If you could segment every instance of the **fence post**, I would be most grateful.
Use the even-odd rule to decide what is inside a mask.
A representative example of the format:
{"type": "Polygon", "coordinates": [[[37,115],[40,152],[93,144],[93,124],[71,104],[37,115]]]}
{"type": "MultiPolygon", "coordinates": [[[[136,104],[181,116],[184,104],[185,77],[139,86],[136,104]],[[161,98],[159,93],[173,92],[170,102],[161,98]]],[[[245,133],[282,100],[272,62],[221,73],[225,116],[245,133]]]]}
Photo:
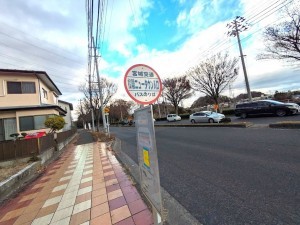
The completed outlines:
{"type": "Polygon", "coordinates": [[[40,149],[40,138],[37,138],[37,142],[38,150],[38,154],[39,156],[41,152],[40,149]]]}

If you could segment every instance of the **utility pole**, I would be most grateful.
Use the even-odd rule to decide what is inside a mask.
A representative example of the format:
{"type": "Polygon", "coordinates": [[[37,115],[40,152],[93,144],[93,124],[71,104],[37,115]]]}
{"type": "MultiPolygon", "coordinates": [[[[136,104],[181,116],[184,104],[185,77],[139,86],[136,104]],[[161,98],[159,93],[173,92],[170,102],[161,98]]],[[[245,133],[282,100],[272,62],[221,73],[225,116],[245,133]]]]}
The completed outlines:
{"type": "Polygon", "coordinates": [[[95,63],[96,67],[97,76],[97,80],[99,92],[100,98],[101,110],[103,125],[105,133],[107,133],[107,128],[105,115],[104,110],[103,101],[102,88],[100,83],[100,79],[98,67],[97,55],[96,48],[95,44],[94,37],[92,37],[94,50],[95,63]]]}
{"type": "Polygon", "coordinates": [[[248,29],[248,25],[246,24],[244,25],[241,23],[245,21],[245,18],[238,16],[232,22],[225,26],[233,30],[228,31],[227,35],[232,36],[236,36],[238,40],[239,50],[242,64],[245,80],[248,97],[249,101],[252,102],[252,98],[247,73],[245,64],[244,57],[240,40],[239,33],[248,29]]]}
{"type": "Polygon", "coordinates": [[[120,111],[121,121],[123,121],[122,108],[121,104],[118,106],[120,107],[120,111]]]}
{"type": "Polygon", "coordinates": [[[161,118],[161,114],[160,107],[158,99],[157,100],[158,110],[159,114],[159,118],[161,118]]]}
{"type": "Polygon", "coordinates": [[[92,131],[95,131],[94,118],[94,109],[92,99],[93,101],[92,97],[91,78],[91,66],[92,48],[91,50],[92,44],[92,36],[93,18],[93,6],[90,1],[87,1],[88,5],[88,13],[87,17],[88,27],[88,71],[89,89],[89,98],[92,121],[92,131]]]}

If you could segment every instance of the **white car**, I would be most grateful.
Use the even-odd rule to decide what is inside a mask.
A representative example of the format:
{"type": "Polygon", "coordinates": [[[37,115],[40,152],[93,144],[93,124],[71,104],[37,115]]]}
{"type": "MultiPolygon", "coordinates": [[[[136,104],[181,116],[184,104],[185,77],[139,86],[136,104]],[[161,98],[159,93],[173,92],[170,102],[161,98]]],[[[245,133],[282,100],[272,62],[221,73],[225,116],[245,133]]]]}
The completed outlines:
{"type": "Polygon", "coordinates": [[[191,123],[203,122],[214,123],[218,122],[217,123],[221,122],[221,120],[225,118],[225,115],[223,114],[218,113],[210,111],[200,111],[202,112],[197,112],[190,115],[189,119],[191,123]]]}
{"type": "Polygon", "coordinates": [[[180,121],[181,119],[181,117],[176,114],[168,114],[167,116],[167,120],[168,122],[173,121],[180,121]]]}

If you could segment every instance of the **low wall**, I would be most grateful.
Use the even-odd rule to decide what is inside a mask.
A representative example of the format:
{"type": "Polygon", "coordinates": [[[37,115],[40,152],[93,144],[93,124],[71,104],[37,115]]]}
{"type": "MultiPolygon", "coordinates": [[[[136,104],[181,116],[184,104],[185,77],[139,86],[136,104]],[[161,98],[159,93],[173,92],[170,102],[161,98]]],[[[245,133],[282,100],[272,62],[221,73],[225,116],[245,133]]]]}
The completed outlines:
{"type": "MultiPolygon", "coordinates": [[[[28,183],[33,180],[36,179],[39,174],[38,171],[44,166],[57,159],[62,152],[63,154],[64,148],[67,144],[68,144],[76,137],[77,133],[73,134],[73,135],[62,142],[57,146],[58,151],[54,150],[57,148],[53,147],[52,147],[42,152],[39,156],[41,160],[37,162],[34,162],[16,174],[7,179],[2,182],[0,182],[0,203],[6,200],[15,193],[16,193],[28,183]]],[[[10,160],[7,164],[9,165],[10,160]]]]}
{"type": "Polygon", "coordinates": [[[38,170],[41,168],[41,162],[39,161],[40,162],[35,162],[29,165],[22,170],[21,171],[2,182],[0,182],[0,203],[6,200],[7,199],[14,193],[23,187],[29,182],[35,178],[38,170]]]}

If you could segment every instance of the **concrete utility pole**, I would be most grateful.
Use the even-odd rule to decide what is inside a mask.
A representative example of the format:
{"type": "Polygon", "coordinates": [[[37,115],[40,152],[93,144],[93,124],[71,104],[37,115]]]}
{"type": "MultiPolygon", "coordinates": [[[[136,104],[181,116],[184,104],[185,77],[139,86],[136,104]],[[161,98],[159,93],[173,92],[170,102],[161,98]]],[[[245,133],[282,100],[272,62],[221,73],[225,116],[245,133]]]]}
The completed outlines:
{"type": "Polygon", "coordinates": [[[157,100],[158,110],[159,114],[159,118],[161,118],[161,114],[160,107],[158,99],[157,100]]]}
{"type": "Polygon", "coordinates": [[[94,120],[94,113],[92,101],[92,96],[91,81],[91,74],[90,65],[91,63],[89,58],[89,67],[88,65],[89,71],[88,77],[89,79],[89,97],[90,105],[92,124],[92,129],[93,133],[95,131],[94,120]]]}
{"type": "Polygon", "coordinates": [[[101,110],[103,125],[105,133],[107,133],[107,128],[105,115],[104,110],[103,100],[102,89],[100,82],[100,79],[98,67],[97,55],[96,48],[95,44],[94,37],[92,37],[94,50],[95,63],[96,67],[97,76],[97,80],[99,92],[100,98],[101,110]]]}
{"type": "Polygon", "coordinates": [[[248,28],[247,24],[244,25],[241,23],[245,21],[245,18],[238,16],[231,22],[225,26],[233,30],[228,31],[227,35],[232,36],[237,36],[240,54],[242,64],[245,80],[248,96],[249,101],[251,102],[252,100],[251,92],[246,69],[244,58],[244,57],[240,40],[239,33],[240,32],[247,30],[248,28]]]}

